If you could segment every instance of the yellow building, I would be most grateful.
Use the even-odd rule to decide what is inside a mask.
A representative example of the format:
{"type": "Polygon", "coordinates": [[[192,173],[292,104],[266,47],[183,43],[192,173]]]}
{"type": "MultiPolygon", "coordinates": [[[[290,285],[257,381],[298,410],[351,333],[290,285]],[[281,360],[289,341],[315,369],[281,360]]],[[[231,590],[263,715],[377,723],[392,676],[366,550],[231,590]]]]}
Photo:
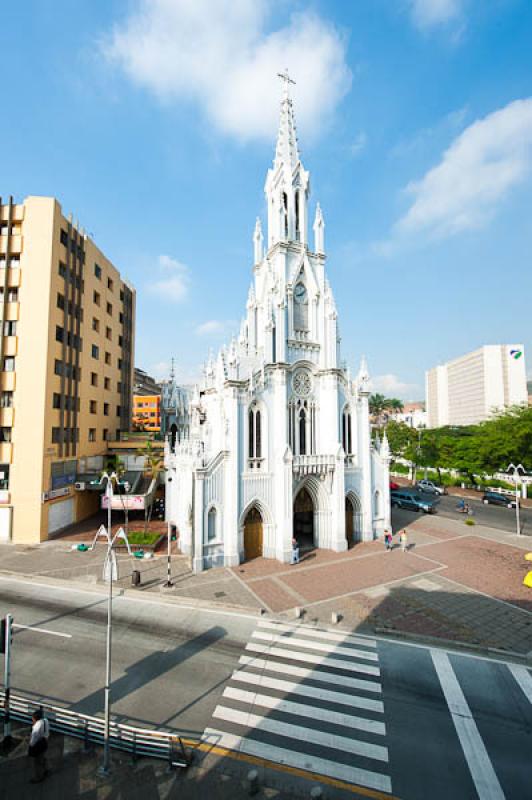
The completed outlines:
{"type": "Polygon", "coordinates": [[[52,197],[29,197],[21,204],[0,201],[0,291],[2,315],[2,335],[0,339],[0,540],[19,542],[39,542],[58,530],[95,512],[100,498],[96,493],[75,491],[76,475],[93,471],[108,442],[130,426],[135,318],[135,291],[87,235],[62,214],[61,205],[52,197]]]}
{"type": "Polygon", "coordinates": [[[160,411],[161,399],[160,395],[141,395],[133,394],[133,426],[134,430],[142,430],[150,432],[159,432],[161,428],[161,420],[160,411]]]}

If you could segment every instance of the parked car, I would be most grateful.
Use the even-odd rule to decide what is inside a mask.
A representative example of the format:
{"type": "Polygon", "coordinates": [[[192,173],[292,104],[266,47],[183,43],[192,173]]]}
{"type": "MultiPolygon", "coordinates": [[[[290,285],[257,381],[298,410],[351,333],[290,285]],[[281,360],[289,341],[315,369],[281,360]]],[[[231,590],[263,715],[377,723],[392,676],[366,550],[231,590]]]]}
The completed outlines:
{"type": "Polygon", "coordinates": [[[432,481],[425,479],[423,479],[417,482],[417,488],[422,491],[428,493],[439,495],[443,495],[447,493],[445,487],[440,486],[436,484],[432,481]]]}
{"type": "Polygon", "coordinates": [[[389,484],[390,490],[398,490],[401,488],[400,485],[395,482],[391,480],[390,480],[389,484]]]}
{"type": "Polygon", "coordinates": [[[433,501],[428,499],[423,498],[419,495],[402,490],[394,490],[390,492],[391,506],[393,507],[404,508],[417,511],[422,511],[425,513],[435,513],[435,505],[433,501]]]}
{"type": "Polygon", "coordinates": [[[495,492],[490,491],[486,491],[482,497],[482,502],[485,504],[492,504],[504,506],[508,508],[516,508],[516,500],[511,497],[507,495],[495,492]]]}

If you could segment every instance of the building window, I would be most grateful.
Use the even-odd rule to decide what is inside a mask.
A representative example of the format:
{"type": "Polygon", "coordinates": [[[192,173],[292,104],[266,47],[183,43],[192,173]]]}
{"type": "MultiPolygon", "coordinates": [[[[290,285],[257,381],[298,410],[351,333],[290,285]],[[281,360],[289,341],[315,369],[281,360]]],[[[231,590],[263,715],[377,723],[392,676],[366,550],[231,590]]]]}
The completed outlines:
{"type": "Polygon", "coordinates": [[[117,363],[118,369],[122,369],[122,359],[120,358],[118,358],[117,363]]]}
{"type": "Polygon", "coordinates": [[[109,340],[111,340],[112,336],[112,330],[110,327],[106,327],[106,338],[109,340]]]}
{"type": "Polygon", "coordinates": [[[111,365],[111,355],[109,352],[105,352],[105,364],[107,365],[111,365]]]}
{"type": "Polygon", "coordinates": [[[119,380],[117,383],[117,392],[121,393],[122,391],[122,384],[119,380]]]}
{"type": "Polygon", "coordinates": [[[4,321],[4,336],[12,336],[16,335],[17,327],[17,322],[13,320],[14,321],[4,321]]]}
{"type": "Polygon", "coordinates": [[[0,443],[10,443],[11,441],[12,429],[9,427],[0,427],[0,443]]]}
{"type": "Polygon", "coordinates": [[[99,349],[97,345],[93,344],[91,348],[91,354],[94,359],[98,359],[99,357],[99,349]]]}
{"type": "Polygon", "coordinates": [[[123,347],[123,339],[122,335],[119,335],[118,338],[118,343],[120,347],[123,347]]]}
{"type": "Polygon", "coordinates": [[[117,406],[116,409],[116,416],[121,416],[121,406],[117,406]]]}
{"type": "Polygon", "coordinates": [[[99,320],[97,318],[93,317],[92,322],[92,330],[96,332],[99,332],[100,326],[99,320]]]}
{"type": "Polygon", "coordinates": [[[11,408],[13,405],[13,391],[2,391],[0,398],[0,407],[5,408],[11,408]]]}
{"type": "Polygon", "coordinates": [[[89,403],[89,409],[91,414],[96,414],[97,412],[97,401],[95,400],[90,400],[89,403]]]}
{"type": "Polygon", "coordinates": [[[3,371],[7,372],[11,372],[15,371],[15,358],[10,356],[6,356],[3,360],[3,371]]]}
{"type": "Polygon", "coordinates": [[[62,310],[64,310],[65,306],[65,297],[61,293],[57,293],[57,307],[62,310]]]}
{"type": "Polygon", "coordinates": [[[96,429],[94,428],[89,428],[88,435],[88,441],[91,442],[95,442],[96,440],[96,429]]]}
{"type": "Polygon", "coordinates": [[[54,365],[54,373],[59,376],[63,374],[63,364],[61,360],[56,359],[54,365]]]}
{"type": "Polygon", "coordinates": [[[260,459],[262,456],[262,424],[261,413],[259,409],[254,406],[250,408],[248,415],[248,455],[249,459],[260,459]]]}
{"type": "Polygon", "coordinates": [[[53,408],[56,409],[60,409],[61,407],[61,395],[58,393],[53,393],[53,408]]]}
{"type": "Polygon", "coordinates": [[[56,444],[61,443],[61,429],[58,427],[53,427],[52,430],[52,443],[56,444]]]}
{"type": "Polygon", "coordinates": [[[103,441],[108,441],[109,437],[109,432],[107,428],[104,428],[102,434],[103,441]]]}
{"type": "Polygon", "coordinates": [[[305,455],[307,451],[306,448],[306,411],[304,407],[302,407],[299,412],[299,417],[298,421],[299,429],[299,455],[305,455]]]}
{"type": "Polygon", "coordinates": [[[56,326],[55,337],[56,341],[61,342],[63,342],[64,336],[64,330],[61,326],[56,326]]]}
{"type": "Polygon", "coordinates": [[[98,386],[98,377],[97,373],[91,372],[91,385],[94,386],[98,386]]]}
{"type": "Polygon", "coordinates": [[[353,451],[352,446],[352,423],[351,414],[349,408],[345,408],[342,417],[342,445],[346,455],[351,455],[353,451]]]}
{"type": "Polygon", "coordinates": [[[9,480],[10,464],[0,464],[0,490],[9,490],[9,480]]]}
{"type": "Polygon", "coordinates": [[[113,291],[113,280],[110,278],[108,278],[107,281],[107,288],[111,291],[113,291]]]}
{"type": "Polygon", "coordinates": [[[109,403],[104,403],[103,410],[104,415],[107,416],[109,415],[109,403]]]}
{"type": "Polygon", "coordinates": [[[100,306],[100,302],[101,300],[100,295],[97,291],[93,291],[93,301],[95,305],[100,306]]]}
{"type": "Polygon", "coordinates": [[[94,269],[94,273],[96,278],[100,280],[101,280],[102,275],[102,271],[101,267],[97,264],[95,262],[94,269]]]}
{"type": "Polygon", "coordinates": [[[123,324],[124,318],[124,316],[122,312],[120,312],[119,315],[119,322],[123,324]]]}
{"type": "Polygon", "coordinates": [[[112,304],[108,303],[107,304],[106,309],[108,314],[112,315],[113,311],[112,304]]]}
{"type": "Polygon", "coordinates": [[[110,390],[110,378],[108,377],[104,377],[104,389],[106,390],[110,390]]]}
{"type": "Polygon", "coordinates": [[[8,289],[7,298],[7,302],[18,302],[18,288],[10,288],[8,289]]]}
{"type": "Polygon", "coordinates": [[[63,229],[61,229],[60,236],[60,241],[62,245],[67,246],[68,246],[68,236],[67,232],[63,229]]]}
{"type": "Polygon", "coordinates": [[[66,266],[63,262],[59,262],[59,265],[58,270],[59,274],[62,278],[66,279],[68,270],[66,266]]]}
{"type": "Polygon", "coordinates": [[[213,506],[209,511],[208,514],[207,537],[209,542],[216,539],[217,533],[217,515],[216,510],[213,506]]]}

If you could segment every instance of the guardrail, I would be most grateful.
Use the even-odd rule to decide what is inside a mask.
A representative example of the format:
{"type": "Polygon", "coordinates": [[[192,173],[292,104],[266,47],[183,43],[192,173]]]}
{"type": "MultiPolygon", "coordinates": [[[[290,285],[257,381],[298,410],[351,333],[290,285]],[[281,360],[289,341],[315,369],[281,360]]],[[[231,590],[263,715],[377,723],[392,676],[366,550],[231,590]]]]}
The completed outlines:
{"type": "MultiPolygon", "coordinates": [[[[51,731],[82,739],[87,747],[90,744],[104,745],[104,719],[83,714],[11,693],[9,700],[9,715],[11,719],[31,724],[31,716],[36,709],[41,708],[50,726],[51,731]]],[[[145,756],[166,760],[171,768],[186,768],[190,762],[182,738],[172,733],[139,728],[111,721],[110,728],[110,747],[131,753],[134,758],[145,756]]],[[[5,693],[0,689],[0,717],[5,717],[5,693]]]]}

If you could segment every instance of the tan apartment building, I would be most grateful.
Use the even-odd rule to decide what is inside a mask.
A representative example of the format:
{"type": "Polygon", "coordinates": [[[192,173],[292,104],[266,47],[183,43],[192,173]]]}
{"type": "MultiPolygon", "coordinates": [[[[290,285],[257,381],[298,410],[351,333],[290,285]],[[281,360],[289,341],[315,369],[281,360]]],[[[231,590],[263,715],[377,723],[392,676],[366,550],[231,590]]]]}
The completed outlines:
{"type": "Polygon", "coordinates": [[[0,541],[39,542],[69,524],[96,512],[99,500],[98,493],[75,491],[76,476],[91,471],[107,450],[107,442],[130,428],[135,318],[135,291],[83,230],[63,215],[60,204],[54,198],[28,196],[21,205],[0,199],[0,301],[2,332],[0,339],[0,541]]]}

